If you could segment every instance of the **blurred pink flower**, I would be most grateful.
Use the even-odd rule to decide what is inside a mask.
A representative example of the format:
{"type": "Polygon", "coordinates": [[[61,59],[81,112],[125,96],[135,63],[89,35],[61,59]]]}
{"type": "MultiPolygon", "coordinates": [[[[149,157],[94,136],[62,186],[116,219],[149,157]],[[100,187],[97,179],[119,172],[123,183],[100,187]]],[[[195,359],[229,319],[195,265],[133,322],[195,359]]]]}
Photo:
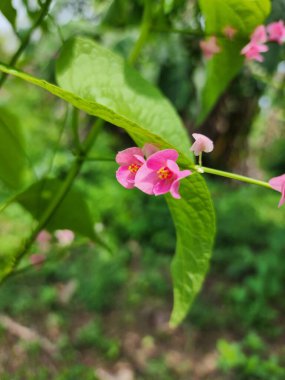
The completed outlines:
{"type": "Polygon", "coordinates": [[[194,152],[195,156],[199,156],[202,152],[204,152],[208,153],[213,151],[214,147],[213,141],[211,140],[207,137],[201,134],[194,133],[192,135],[195,140],[195,141],[191,147],[190,150],[194,152]]]}
{"type": "Polygon", "coordinates": [[[50,243],[52,238],[51,234],[47,231],[46,230],[42,230],[37,236],[36,240],[39,246],[39,250],[43,252],[47,252],[50,248],[50,243]]]}
{"type": "Polygon", "coordinates": [[[260,54],[268,51],[268,47],[266,45],[254,43],[255,42],[251,42],[245,46],[241,51],[241,54],[245,55],[245,58],[248,60],[255,60],[259,62],[263,62],[264,58],[264,57],[260,54]]]}
{"type": "Polygon", "coordinates": [[[223,30],[224,35],[229,39],[232,40],[236,34],[237,32],[237,30],[231,26],[227,25],[229,26],[226,26],[223,30]]]}
{"type": "Polygon", "coordinates": [[[263,44],[267,42],[268,40],[266,29],[267,28],[263,25],[258,25],[260,26],[257,26],[251,35],[251,40],[250,42],[257,44],[263,44]]]}
{"type": "Polygon", "coordinates": [[[281,21],[274,22],[268,25],[267,27],[267,31],[269,35],[269,41],[275,41],[281,44],[284,42],[285,42],[285,26],[284,21],[280,20],[281,21]]]}
{"type": "Polygon", "coordinates": [[[202,51],[203,55],[205,59],[209,59],[213,57],[213,55],[214,55],[220,52],[221,50],[220,46],[218,44],[216,36],[212,36],[208,38],[208,39],[200,41],[200,47],[202,51]]]}
{"type": "Polygon", "coordinates": [[[116,155],[116,161],[120,166],[116,173],[116,177],[119,183],[124,187],[128,189],[134,188],[135,184],[135,179],[137,172],[142,165],[145,161],[142,149],[137,147],[134,147],[123,150],[116,155]]]}
{"type": "Polygon", "coordinates": [[[142,150],[145,157],[147,158],[158,151],[159,151],[159,148],[156,146],[150,143],[146,143],[143,147],[142,150]]]}
{"type": "Polygon", "coordinates": [[[75,237],[74,232],[70,230],[66,229],[62,230],[59,230],[55,231],[55,235],[58,241],[59,245],[64,246],[70,245],[73,241],[75,237]]]}
{"type": "Polygon", "coordinates": [[[161,195],[170,192],[173,197],[178,199],[180,198],[179,189],[181,179],[190,175],[192,171],[188,170],[180,171],[179,167],[176,162],[178,155],[177,151],[172,149],[165,149],[157,152],[151,155],[138,171],[135,180],[135,186],[142,191],[151,195],[161,195]]]}
{"type": "Polygon", "coordinates": [[[285,202],[285,174],[282,175],[271,179],[269,181],[270,186],[275,190],[281,192],[281,198],[278,207],[282,206],[285,202]]]}
{"type": "Polygon", "coordinates": [[[40,269],[40,268],[46,259],[46,256],[43,254],[32,254],[29,258],[30,263],[35,267],[35,268],[40,269]]]}
{"type": "Polygon", "coordinates": [[[247,60],[255,60],[259,62],[263,62],[264,58],[261,54],[268,51],[268,47],[265,44],[268,40],[266,29],[264,25],[259,25],[259,26],[255,28],[255,29],[251,35],[251,39],[249,43],[241,50],[241,54],[244,55],[247,60]]]}

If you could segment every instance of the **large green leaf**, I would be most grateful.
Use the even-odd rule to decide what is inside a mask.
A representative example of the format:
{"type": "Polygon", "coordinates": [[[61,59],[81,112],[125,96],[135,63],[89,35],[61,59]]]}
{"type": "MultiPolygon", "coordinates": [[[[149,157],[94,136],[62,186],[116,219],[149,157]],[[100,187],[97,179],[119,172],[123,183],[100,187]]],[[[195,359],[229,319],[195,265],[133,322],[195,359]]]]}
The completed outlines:
{"type": "Polygon", "coordinates": [[[208,0],[199,0],[199,4],[203,15],[205,18],[205,30],[207,35],[213,35],[222,36],[225,26],[231,26],[237,30],[237,36],[231,41],[221,37],[217,39],[222,51],[206,63],[206,82],[201,94],[201,108],[198,123],[202,123],[216,103],[221,94],[223,93],[232,79],[237,75],[243,64],[243,58],[240,53],[241,49],[248,41],[248,37],[252,32],[256,26],[262,24],[268,15],[271,7],[270,0],[208,0]]]}
{"type": "Polygon", "coordinates": [[[0,107],[0,178],[5,184],[7,186],[13,189],[17,189],[21,186],[23,179],[23,174],[27,163],[22,132],[20,123],[16,116],[11,113],[4,107],[0,107]]]}
{"type": "Polygon", "coordinates": [[[0,0],[0,11],[10,23],[15,30],[16,17],[17,15],[15,8],[13,7],[12,0],[0,0]]]}
{"type": "MultiPolygon", "coordinates": [[[[0,70],[16,76],[41,87],[62,98],[90,114],[94,115],[125,129],[139,145],[145,142],[157,143],[161,148],[173,147],[180,153],[179,162],[183,167],[193,167],[193,163],[190,158],[188,137],[179,118],[170,103],[160,92],[147,82],[121,58],[92,41],[88,39],[78,38],[67,43],[62,50],[58,63],[57,75],[60,88],[21,72],[0,65],[0,70]]],[[[182,182],[182,189],[183,199],[177,200],[167,197],[169,206],[175,223],[177,235],[177,245],[176,254],[173,264],[174,306],[171,321],[173,325],[177,325],[185,316],[194,298],[201,286],[207,270],[212,247],[215,230],[215,221],[213,208],[209,192],[201,175],[195,174],[182,182]]]]}
{"type": "MultiPolygon", "coordinates": [[[[72,188],[68,193],[49,221],[46,227],[50,232],[59,229],[69,229],[96,242],[97,240],[93,227],[93,222],[83,194],[74,188],[72,188]]],[[[14,200],[21,204],[36,220],[40,220],[48,207],[54,195],[62,185],[61,180],[51,179],[44,179],[35,183],[22,193],[16,196],[14,200]]]]}

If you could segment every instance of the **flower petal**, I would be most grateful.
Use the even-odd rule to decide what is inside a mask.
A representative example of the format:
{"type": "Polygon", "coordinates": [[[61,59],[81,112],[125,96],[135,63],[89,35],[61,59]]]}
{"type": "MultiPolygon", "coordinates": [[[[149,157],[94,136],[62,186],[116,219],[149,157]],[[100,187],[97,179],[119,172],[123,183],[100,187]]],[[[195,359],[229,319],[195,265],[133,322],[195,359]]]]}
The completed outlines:
{"type": "Polygon", "coordinates": [[[124,187],[128,189],[130,189],[134,188],[135,185],[134,185],[136,174],[137,173],[132,173],[128,168],[128,166],[120,166],[116,172],[116,177],[119,183],[124,187]]]}
{"type": "Polygon", "coordinates": [[[169,192],[173,182],[172,180],[160,180],[160,181],[156,183],[153,189],[153,192],[156,196],[168,193],[169,192]]]}
{"type": "Polygon", "coordinates": [[[124,166],[128,166],[132,164],[137,163],[136,160],[138,159],[134,158],[135,155],[140,156],[143,158],[143,153],[141,149],[137,147],[131,147],[133,148],[128,148],[122,151],[118,152],[118,153],[116,156],[116,161],[119,165],[124,166]]]}
{"type": "Polygon", "coordinates": [[[144,154],[146,157],[147,158],[151,156],[153,154],[159,151],[159,148],[156,146],[150,143],[146,143],[143,147],[142,150],[144,154]]]}
{"type": "Polygon", "coordinates": [[[135,187],[136,187],[145,193],[149,194],[150,195],[154,194],[153,190],[154,186],[159,180],[157,173],[151,169],[148,168],[146,164],[143,164],[137,172],[135,178],[135,187]]]}
{"type": "Polygon", "coordinates": [[[166,165],[167,160],[177,161],[179,155],[177,151],[173,149],[166,149],[157,152],[151,155],[147,160],[146,164],[149,169],[158,170],[166,165]]]}

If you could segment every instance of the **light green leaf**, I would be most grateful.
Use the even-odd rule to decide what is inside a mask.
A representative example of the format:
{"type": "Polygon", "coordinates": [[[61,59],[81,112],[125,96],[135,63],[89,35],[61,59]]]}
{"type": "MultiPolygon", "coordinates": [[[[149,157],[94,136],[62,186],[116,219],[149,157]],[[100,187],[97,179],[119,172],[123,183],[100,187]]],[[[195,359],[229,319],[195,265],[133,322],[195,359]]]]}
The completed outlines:
{"type": "Polygon", "coordinates": [[[221,52],[217,54],[206,63],[206,82],[201,95],[201,108],[198,120],[199,124],[203,122],[231,81],[238,73],[242,66],[244,60],[240,53],[241,49],[248,43],[249,37],[255,27],[263,23],[270,11],[271,7],[270,0],[208,0],[199,0],[199,4],[203,15],[205,18],[205,30],[207,35],[212,35],[223,36],[224,27],[230,26],[238,30],[235,38],[231,41],[223,37],[218,38],[218,42],[221,48],[221,52]]]}
{"type": "Polygon", "coordinates": [[[7,186],[13,189],[17,189],[22,185],[24,172],[27,162],[22,133],[21,126],[16,116],[11,113],[4,107],[0,107],[0,178],[5,184],[7,186]]]}
{"type": "Polygon", "coordinates": [[[15,8],[13,7],[12,0],[1,0],[0,3],[0,11],[10,23],[15,30],[16,17],[17,15],[15,8]]]}
{"type": "MultiPolygon", "coordinates": [[[[93,222],[87,205],[84,199],[84,195],[73,187],[68,193],[58,208],[49,221],[46,227],[50,232],[59,229],[69,229],[96,242],[97,240],[93,227],[93,222]]],[[[48,207],[54,195],[62,185],[61,181],[54,179],[44,179],[35,183],[22,193],[16,196],[14,200],[22,205],[36,220],[40,220],[48,207]]]]}
{"type": "MultiPolygon", "coordinates": [[[[145,142],[155,143],[162,148],[175,148],[180,153],[179,162],[182,167],[193,167],[189,150],[190,143],[186,132],[177,114],[167,99],[155,88],[146,81],[120,57],[88,39],[78,38],[65,44],[60,56],[57,67],[57,77],[61,88],[18,71],[10,69],[2,65],[0,70],[16,76],[41,87],[62,98],[88,113],[99,117],[126,130],[139,145],[145,142]]],[[[169,206],[175,223],[177,235],[177,245],[176,254],[173,265],[174,308],[171,320],[172,325],[177,325],[182,321],[201,286],[207,270],[212,247],[215,230],[215,218],[211,198],[203,178],[195,173],[191,178],[183,179],[181,188],[183,199],[177,200],[167,197],[169,206]]]]}

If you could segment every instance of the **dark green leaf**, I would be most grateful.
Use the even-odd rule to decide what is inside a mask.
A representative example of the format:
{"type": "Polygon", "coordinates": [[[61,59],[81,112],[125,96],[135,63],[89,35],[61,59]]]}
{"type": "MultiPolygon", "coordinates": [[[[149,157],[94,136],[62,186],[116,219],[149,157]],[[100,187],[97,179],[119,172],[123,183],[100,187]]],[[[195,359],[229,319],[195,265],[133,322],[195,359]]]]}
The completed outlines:
{"type": "Polygon", "coordinates": [[[0,179],[9,187],[13,189],[19,188],[22,184],[24,171],[27,162],[26,157],[23,138],[20,123],[16,116],[3,107],[0,107],[0,179]]]}
{"type": "MultiPolygon", "coordinates": [[[[59,229],[69,229],[81,235],[89,238],[94,241],[98,241],[94,232],[92,219],[87,205],[84,199],[84,195],[73,187],[68,193],[58,208],[49,221],[46,227],[50,232],[59,229]]],[[[15,200],[23,206],[36,220],[40,220],[48,207],[54,195],[62,185],[61,181],[54,179],[44,179],[35,183],[22,193],[16,196],[15,200]]]]}

